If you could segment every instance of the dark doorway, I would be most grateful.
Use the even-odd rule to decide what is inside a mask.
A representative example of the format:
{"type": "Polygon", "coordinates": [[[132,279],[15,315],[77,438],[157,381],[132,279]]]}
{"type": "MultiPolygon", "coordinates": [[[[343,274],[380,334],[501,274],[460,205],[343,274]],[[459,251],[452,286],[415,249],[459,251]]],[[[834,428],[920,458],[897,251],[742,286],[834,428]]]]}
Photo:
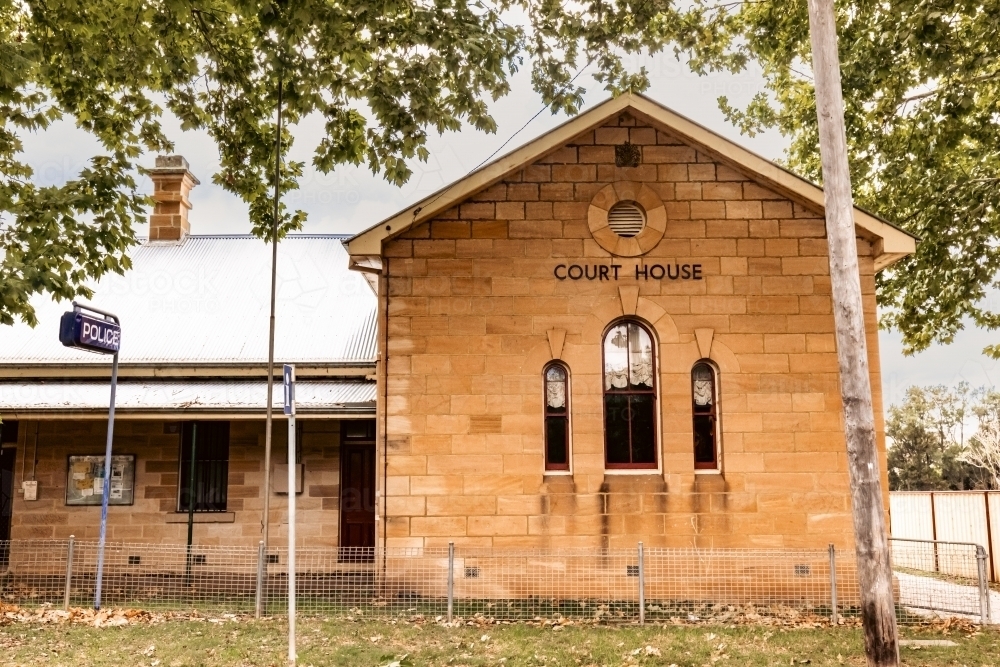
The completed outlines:
{"type": "Polygon", "coordinates": [[[341,443],[340,558],[341,562],[370,562],[374,560],[375,537],[375,424],[373,420],[343,421],[341,443]]]}
{"type": "Polygon", "coordinates": [[[13,493],[15,449],[11,448],[2,448],[0,452],[0,569],[6,569],[9,558],[9,541],[11,534],[11,522],[13,503],[13,493]]]}

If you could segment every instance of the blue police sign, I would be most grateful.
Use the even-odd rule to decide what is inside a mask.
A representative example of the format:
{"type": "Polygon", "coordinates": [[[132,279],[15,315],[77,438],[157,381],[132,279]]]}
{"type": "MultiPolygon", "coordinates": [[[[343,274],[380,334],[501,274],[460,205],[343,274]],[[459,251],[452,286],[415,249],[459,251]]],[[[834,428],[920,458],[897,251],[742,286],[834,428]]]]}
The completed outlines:
{"type": "MultiPolygon", "coordinates": [[[[113,355],[110,399],[104,468],[106,472],[111,470],[114,420],[121,334],[121,329],[118,317],[111,313],[73,301],[74,310],[63,314],[60,323],[59,339],[63,345],[94,352],[113,355]],[[84,310],[94,314],[85,314],[84,310]]],[[[94,603],[95,610],[100,609],[102,590],[108,507],[110,494],[110,475],[105,473],[103,488],[94,603]]]]}
{"type": "Polygon", "coordinates": [[[114,322],[75,311],[64,312],[61,319],[59,339],[64,346],[79,348],[94,352],[106,354],[115,354],[119,351],[121,339],[121,326],[114,322]]]}

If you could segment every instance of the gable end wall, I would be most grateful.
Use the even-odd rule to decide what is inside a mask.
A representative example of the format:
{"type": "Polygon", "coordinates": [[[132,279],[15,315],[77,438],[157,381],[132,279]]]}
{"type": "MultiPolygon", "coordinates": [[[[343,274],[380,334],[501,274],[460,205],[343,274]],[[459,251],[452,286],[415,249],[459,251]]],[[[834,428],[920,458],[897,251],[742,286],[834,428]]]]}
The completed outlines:
{"type": "MultiPolygon", "coordinates": [[[[387,466],[379,472],[388,521],[379,530],[388,547],[473,546],[588,547],[681,546],[728,547],[849,547],[853,540],[824,225],[821,215],[791,202],[659,129],[624,114],[473,197],[464,203],[386,243],[382,304],[388,350],[385,415],[387,466]],[[604,467],[601,334],[609,323],[632,307],[621,298],[637,286],[636,315],[650,324],[658,344],[661,471],[635,475],[609,474],[604,467]],[[557,264],[610,264],[613,258],[592,239],[586,217],[592,199],[606,184],[625,180],[648,184],[665,204],[668,222],[662,241],[643,258],[614,258],[622,267],[619,281],[557,280],[552,273],[557,264]],[[695,474],[693,463],[690,370],[701,355],[694,330],[712,329],[711,358],[720,369],[722,474],[695,474]],[[572,475],[544,475],[541,370],[552,357],[548,331],[566,331],[561,356],[571,371],[572,475]],[[701,263],[704,280],[642,280],[629,275],[636,264],[701,263]],[[615,167],[615,145],[627,141],[641,147],[642,161],[636,169],[615,167]]],[[[879,448],[885,470],[873,260],[869,243],[858,240],[879,448]]]]}

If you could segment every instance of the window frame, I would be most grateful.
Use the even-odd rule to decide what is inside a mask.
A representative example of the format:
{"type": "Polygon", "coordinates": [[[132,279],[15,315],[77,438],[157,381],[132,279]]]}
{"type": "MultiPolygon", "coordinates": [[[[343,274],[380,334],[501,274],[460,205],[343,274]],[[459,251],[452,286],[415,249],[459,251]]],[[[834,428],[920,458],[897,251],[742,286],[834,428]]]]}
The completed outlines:
{"type": "Polygon", "coordinates": [[[571,417],[571,375],[568,365],[561,360],[556,359],[549,362],[543,367],[542,374],[543,385],[542,396],[543,409],[542,414],[543,444],[544,470],[546,474],[571,474],[572,451],[571,444],[572,440],[571,417]],[[562,418],[565,423],[564,432],[566,459],[566,464],[552,464],[549,458],[548,421],[550,417],[562,418]],[[547,376],[549,371],[556,367],[560,368],[566,376],[563,382],[565,386],[565,409],[563,414],[550,414],[550,410],[547,397],[549,380],[547,376]]]}
{"type": "Polygon", "coordinates": [[[690,377],[692,428],[692,451],[695,473],[713,473],[721,471],[721,433],[720,390],[719,371],[717,365],[709,359],[701,358],[692,365],[690,377]],[[714,419],[713,460],[709,462],[698,462],[697,457],[696,444],[694,440],[696,431],[695,426],[695,421],[698,416],[695,412],[694,385],[695,379],[695,372],[701,365],[708,368],[712,377],[712,408],[708,416],[714,419]]]}
{"type": "MultiPolygon", "coordinates": [[[[232,436],[231,432],[232,424],[229,420],[192,420],[181,423],[178,456],[178,473],[176,511],[184,514],[189,513],[188,504],[191,499],[184,499],[187,492],[186,476],[190,471],[190,459],[186,457],[187,435],[194,425],[203,426],[209,424],[225,424],[225,451],[226,455],[222,473],[217,475],[216,483],[221,483],[221,507],[198,508],[200,503],[196,502],[194,513],[199,514],[215,514],[228,512],[229,467],[231,459],[232,436]]],[[[202,467],[200,456],[196,461],[196,480],[200,482],[199,473],[202,467]]],[[[213,463],[222,460],[218,458],[212,458],[213,463]]],[[[196,489],[196,496],[201,494],[200,490],[196,489]]],[[[219,443],[213,443],[216,447],[219,443]]]]}
{"type": "MultiPolygon", "coordinates": [[[[601,338],[601,372],[600,377],[602,412],[602,426],[604,446],[604,464],[606,470],[619,473],[656,471],[660,469],[662,459],[660,449],[660,420],[659,393],[660,385],[658,373],[658,345],[652,327],[645,322],[633,317],[625,317],[614,320],[606,327],[601,338]],[[648,395],[652,397],[653,405],[653,420],[652,447],[654,459],[651,463],[611,463],[608,459],[607,398],[609,394],[616,395],[648,395]],[[623,324],[625,325],[634,324],[643,330],[649,338],[651,347],[651,375],[654,385],[648,390],[622,390],[608,389],[606,385],[607,362],[606,357],[606,349],[607,339],[612,330],[623,324]]],[[[632,444],[632,430],[630,421],[629,434],[629,444],[630,460],[634,450],[632,444]]]]}

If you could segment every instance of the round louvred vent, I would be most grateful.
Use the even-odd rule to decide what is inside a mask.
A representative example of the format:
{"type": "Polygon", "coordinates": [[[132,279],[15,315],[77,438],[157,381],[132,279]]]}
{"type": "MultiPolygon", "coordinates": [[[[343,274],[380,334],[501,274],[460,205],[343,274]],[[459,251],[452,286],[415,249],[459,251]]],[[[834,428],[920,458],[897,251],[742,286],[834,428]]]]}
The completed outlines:
{"type": "Polygon", "coordinates": [[[642,209],[636,204],[632,202],[619,202],[612,207],[608,214],[608,224],[611,230],[621,237],[630,238],[639,234],[645,226],[645,215],[642,209]]]}

